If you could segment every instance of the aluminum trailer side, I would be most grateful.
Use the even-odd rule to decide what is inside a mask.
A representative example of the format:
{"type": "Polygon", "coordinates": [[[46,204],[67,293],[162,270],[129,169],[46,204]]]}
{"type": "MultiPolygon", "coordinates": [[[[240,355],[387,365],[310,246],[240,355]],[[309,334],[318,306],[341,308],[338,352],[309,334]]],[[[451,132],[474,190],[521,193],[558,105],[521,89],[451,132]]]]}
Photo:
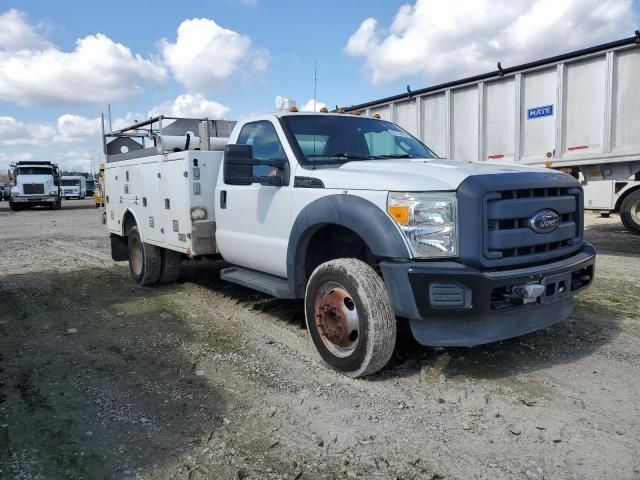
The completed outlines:
{"type": "Polygon", "coordinates": [[[414,91],[408,88],[406,93],[346,108],[348,112],[359,111],[395,122],[420,139],[440,156],[456,160],[477,160],[542,165],[569,171],[581,178],[585,192],[585,208],[605,212],[620,212],[626,228],[640,234],[640,115],[640,90],[637,85],[640,77],[640,31],[636,36],[558,56],[414,91]]]}

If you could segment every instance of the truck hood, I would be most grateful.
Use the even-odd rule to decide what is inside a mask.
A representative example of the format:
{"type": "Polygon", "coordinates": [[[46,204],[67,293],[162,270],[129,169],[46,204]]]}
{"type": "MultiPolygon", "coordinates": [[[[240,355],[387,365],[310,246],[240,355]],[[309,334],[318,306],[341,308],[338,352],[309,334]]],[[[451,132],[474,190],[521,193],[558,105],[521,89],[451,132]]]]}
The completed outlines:
{"type": "Polygon", "coordinates": [[[54,180],[52,175],[18,175],[16,179],[16,185],[11,189],[19,193],[24,193],[23,185],[38,184],[43,184],[45,193],[46,194],[53,190],[57,190],[57,188],[54,184],[54,180]]]}
{"type": "Polygon", "coordinates": [[[533,171],[550,172],[544,168],[492,162],[470,162],[452,161],[437,159],[400,159],[398,160],[386,160],[356,161],[348,162],[336,168],[320,168],[311,171],[307,170],[306,176],[311,176],[322,180],[326,188],[353,190],[423,191],[436,191],[455,190],[468,176],[533,171]]]}

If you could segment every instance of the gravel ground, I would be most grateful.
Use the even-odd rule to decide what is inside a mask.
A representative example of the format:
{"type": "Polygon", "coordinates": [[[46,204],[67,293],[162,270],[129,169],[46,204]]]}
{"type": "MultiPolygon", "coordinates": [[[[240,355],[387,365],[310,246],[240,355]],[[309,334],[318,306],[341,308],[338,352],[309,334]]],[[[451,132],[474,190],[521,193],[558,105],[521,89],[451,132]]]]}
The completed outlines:
{"type": "Polygon", "coordinates": [[[126,264],[111,262],[107,236],[90,201],[67,201],[61,211],[36,210],[13,213],[0,203],[0,478],[31,479],[83,478],[270,479],[332,478],[429,479],[640,479],[640,321],[639,317],[640,237],[626,233],[617,218],[602,219],[588,213],[586,237],[598,247],[597,278],[592,288],[578,296],[574,316],[557,326],[516,339],[469,349],[419,347],[406,332],[401,332],[395,355],[385,371],[363,380],[348,379],[327,369],[319,361],[304,328],[302,303],[276,300],[217,280],[219,264],[204,261],[185,264],[179,283],[152,289],[133,285],[126,264]]]}

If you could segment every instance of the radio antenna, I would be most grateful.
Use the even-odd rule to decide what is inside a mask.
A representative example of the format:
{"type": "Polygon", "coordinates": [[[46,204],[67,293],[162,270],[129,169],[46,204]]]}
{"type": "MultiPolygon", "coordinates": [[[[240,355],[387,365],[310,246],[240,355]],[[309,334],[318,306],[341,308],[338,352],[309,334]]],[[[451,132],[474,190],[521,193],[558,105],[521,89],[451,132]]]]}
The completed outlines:
{"type": "Polygon", "coordinates": [[[314,83],[313,104],[313,111],[316,112],[317,110],[316,106],[317,92],[317,60],[314,60],[314,83]]]}

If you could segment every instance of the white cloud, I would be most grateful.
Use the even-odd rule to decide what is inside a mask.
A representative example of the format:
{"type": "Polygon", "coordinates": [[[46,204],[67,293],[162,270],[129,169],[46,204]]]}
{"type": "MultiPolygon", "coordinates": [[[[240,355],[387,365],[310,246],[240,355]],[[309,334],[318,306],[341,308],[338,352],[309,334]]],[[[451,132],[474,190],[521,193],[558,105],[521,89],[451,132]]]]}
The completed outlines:
{"type": "Polygon", "coordinates": [[[161,48],[164,61],[176,78],[180,82],[193,92],[208,92],[230,78],[241,68],[247,68],[250,74],[263,71],[268,67],[269,55],[267,50],[253,48],[250,38],[232,30],[221,27],[213,20],[204,18],[184,20],[178,27],[176,40],[174,44],[163,38],[161,48]]]}
{"type": "Polygon", "coordinates": [[[22,161],[33,160],[33,154],[29,152],[14,153],[10,153],[0,152],[0,174],[4,174],[8,171],[10,164],[15,162],[22,161]]]}
{"type": "Polygon", "coordinates": [[[185,94],[179,96],[173,101],[168,101],[152,108],[149,112],[149,116],[165,115],[170,116],[190,118],[198,118],[223,119],[227,117],[230,111],[228,107],[215,101],[209,100],[199,94],[185,94]]]}
{"type": "Polygon", "coordinates": [[[145,58],[138,54],[133,54],[130,49],[100,33],[78,39],[74,51],[66,52],[47,42],[24,19],[24,15],[12,9],[3,15],[4,23],[10,23],[12,32],[24,32],[25,40],[7,40],[0,36],[0,101],[14,102],[21,105],[97,103],[129,98],[143,92],[142,84],[161,82],[166,76],[166,68],[155,59],[145,58]]]}
{"type": "Polygon", "coordinates": [[[57,118],[56,126],[57,134],[54,140],[59,143],[77,143],[93,139],[97,142],[100,142],[101,132],[101,118],[90,119],[85,117],[71,114],[64,114],[57,118]]]}
{"type": "Polygon", "coordinates": [[[494,70],[498,61],[507,66],[627,36],[633,31],[634,23],[632,0],[455,0],[417,0],[415,5],[404,5],[399,9],[388,30],[380,29],[376,18],[365,19],[348,40],[345,50],[349,55],[364,57],[373,83],[378,84],[393,82],[407,75],[420,74],[432,82],[494,70]]]}
{"type": "Polygon", "coordinates": [[[25,17],[24,13],[14,9],[11,9],[0,15],[0,50],[8,51],[44,49],[50,48],[51,44],[40,35],[41,25],[34,26],[27,23],[25,17]]]}
{"type": "Polygon", "coordinates": [[[86,172],[91,172],[91,167],[97,168],[101,160],[99,159],[97,151],[93,153],[89,151],[68,151],[58,156],[55,161],[63,171],[86,172]]]}
{"type": "MultiPolygon", "coordinates": [[[[301,107],[301,111],[306,112],[313,112],[314,110],[314,100],[315,99],[311,98],[301,107]]],[[[315,112],[319,112],[321,108],[328,108],[328,105],[324,102],[323,102],[316,100],[315,103],[315,112]]]]}
{"type": "Polygon", "coordinates": [[[12,117],[6,116],[0,117],[0,145],[10,146],[19,145],[36,145],[51,139],[55,134],[55,128],[49,125],[37,123],[23,123],[12,117]]]}

